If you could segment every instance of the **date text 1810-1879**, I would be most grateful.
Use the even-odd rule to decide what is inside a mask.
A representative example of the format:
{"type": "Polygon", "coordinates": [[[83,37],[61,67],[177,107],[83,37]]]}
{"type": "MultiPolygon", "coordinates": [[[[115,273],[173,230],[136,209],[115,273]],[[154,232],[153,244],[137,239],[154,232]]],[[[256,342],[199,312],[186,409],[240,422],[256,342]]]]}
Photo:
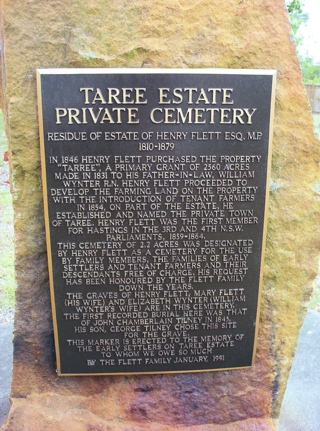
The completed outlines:
{"type": "Polygon", "coordinates": [[[264,245],[274,94],[275,72],[250,70],[188,70],[52,69],[38,71],[39,113],[48,255],[58,373],[62,375],[78,375],[206,371],[247,367],[252,365],[255,352],[264,245]]]}

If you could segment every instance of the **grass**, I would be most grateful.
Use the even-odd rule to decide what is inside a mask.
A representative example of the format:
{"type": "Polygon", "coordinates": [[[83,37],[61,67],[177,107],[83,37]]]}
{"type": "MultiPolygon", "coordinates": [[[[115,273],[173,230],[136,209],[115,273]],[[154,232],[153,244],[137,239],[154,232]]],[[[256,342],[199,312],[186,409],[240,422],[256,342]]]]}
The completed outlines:
{"type": "Polygon", "coordinates": [[[318,271],[318,275],[315,280],[314,283],[314,287],[313,292],[310,299],[309,303],[307,305],[309,309],[313,309],[320,312],[320,260],[319,262],[318,271]]]}
{"type": "Polygon", "coordinates": [[[4,152],[8,149],[8,146],[5,131],[3,115],[2,111],[0,109],[0,167],[2,167],[4,162],[3,161],[3,156],[4,152]]]}
{"type": "Polygon", "coordinates": [[[7,178],[5,173],[8,169],[8,166],[4,163],[3,158],[4,153],[7,149],[7,142],[4,127],[4,123],[2,114],[1,112],[0,121],[0,308],[13,308],[15,299],[15,287],[14,264],[14,244],[13,221],[13,216],[12,199],[9,187],[5,182],[7,178]]]}
{"type": "Polygon", "coordinates": [[[313,310],[320,312],[320,289],[318,289],[314,291],[307,305],[307,308],[313,310]]]}
{"type": "Polygon", "coordinates": [[[15,288],[14,265],[14,253],[13,230],[13,214],[11,194],[10,194],[9,190],[0,190],[0,211],[1,215],[0,226],[0,247],[1,251],[0,256],[0,307],[14,307],[15,288]]]}

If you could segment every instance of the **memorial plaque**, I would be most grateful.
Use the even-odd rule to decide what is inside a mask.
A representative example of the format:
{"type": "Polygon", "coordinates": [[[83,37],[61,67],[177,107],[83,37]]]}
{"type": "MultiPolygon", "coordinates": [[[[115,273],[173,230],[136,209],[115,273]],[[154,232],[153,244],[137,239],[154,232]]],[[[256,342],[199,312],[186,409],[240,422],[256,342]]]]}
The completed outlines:
{"type": "Polygon", "coordinates": [[[271,157],[270,147],[274,105],[275,72],[259,70],[51,69],[38,71],[40,133],[49,270],[58,374],[63,375],[87,375],[207,371],[248,367],[253,364],[256,345],[259,305],[271,157]]]}

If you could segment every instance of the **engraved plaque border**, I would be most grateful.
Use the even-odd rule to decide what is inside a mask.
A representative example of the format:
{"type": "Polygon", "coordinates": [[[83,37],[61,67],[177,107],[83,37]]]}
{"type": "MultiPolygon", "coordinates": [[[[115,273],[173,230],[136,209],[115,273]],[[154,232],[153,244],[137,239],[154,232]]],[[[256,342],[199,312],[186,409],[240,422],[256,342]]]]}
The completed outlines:
{"type": "Polygon", "coordinates": [[[242,369],[251,367],[254,363],[257,344],[259,316],[260,314],[260,305],[263,274],[263,267],[266,237],[266,229],[270,181],[272,140],[275,103],[275,93],[276,71],[272,70],[228,69],[97,69],[37,69],[38,104],[40,141],[44,206],[45,224],[47,247],[50,290],[54,332],[58,376],[79,376],[112,375],[151,374],[181,373],[192,372],[203,372],[242,369]],[[262,242],[260,266],[260,273],[254,337],[251,364],[247,366],[197,369],[190,369],[170,370],[172,369],[156,371],[128,371],[124,370],[119,372],[90,372],[86,373],[74,372],[65,372],[61,371],[61,354],[59,341],[60,337],[58,325],[54,276],[54,272],[52,254],[51,233],[49,211],[47,169],[46,163],[45,132],[43,106],[43,92],[41,80],[44,75],[82,75],[152,75],[157,74],[162,75],[179,74],[183,76],[191,75],[229,75],[246,76],[265,75],[270,76],[272,82],[271,86],[269,119],[265,120],[269,123],[267,171],[266,180],[264,218],[262,225],[262,242]]]}

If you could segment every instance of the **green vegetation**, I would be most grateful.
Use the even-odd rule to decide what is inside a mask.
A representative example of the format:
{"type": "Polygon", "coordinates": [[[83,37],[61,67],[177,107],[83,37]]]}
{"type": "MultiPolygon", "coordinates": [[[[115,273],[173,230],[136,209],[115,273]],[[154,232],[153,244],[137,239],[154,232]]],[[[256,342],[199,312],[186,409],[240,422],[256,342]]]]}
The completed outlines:
{"type": "Polygon", "coordinates": [[[7,143],[4,128],[4,123],[2,113],[0,119],[0,309],[14,307],[15,289],[14,264],[14,251],[13,216],[12,199],[8,182],[8,163],[3,161],[3,157],[4,153],[7,149],[7,143]]]}
{"type": "Polygon", "coordinates": [[[14,303],[14,292],[15,288],[14,269],[14,256],[13,233],[13,213],[11,196],[9,190],[0,190],[0,210],[1,214],[0,227],[0,246],[1,250],[0,257],[0,307],[13,307],[14,303]]]}
{"type": "Polygon", "coordinates": [[[302,56],[298,55],[300,62],[303,78],[303,82],[307,84],[320,84],[320,65],[318,64],[313,64],[313,60],[312,58],[307,56],[307,57],[302,58],[302,56]]]}
{"type": "Polygon", "coordinates": [[[309,309],[313,309],[320,312],[320,263],[319,261],[319,266],[318,275],[316,279],[315,278],[313,293],[311,297],[309,303],[308,301],[307,306],[309,309]]]}
{"type": "Polygon", "coordinates": [[[320,290],[319,286],[316,290],[315,288],[314,291],[312,295],[310,300],[307,305],[308,309],[312,309],[317,311],[320,312],[320,290]]]}
{"type": "Polygon", "coordinates": [[[299,53],[299,48],[303,41],[303,37],[299,34],[299,30],[301,26],[307,22],[309,18],[308,15],[303,12],[303,8],[304,4],[301,0],[287,0],[287,6],[291,25],[293,34],[295,39],[297,50],[297,54],[299,58],[303,77],[303,82],[312,84],[320,83],[320,64],[314,64],[313,58],[307,55],[304,56],[299,53]]]}
{"type": "Polygon", "coordinates": [[[3,115],[1,109],[0,112],[0,168],[4,165],[3,158],[4,153],[8,148],[6,136],[5,132],[4,121],[3,115]]]}
{"type": "Polygon", "coordinates": [[[300,0],[287,0],[287,6],[290,19],[290,22],[297,46],[301,44],[302,40],[301,36],[298,36],[298,31],[300,27],[303,23],[305,23],[308,18],[308,15],[304,14],[303,13],[302,6],[303,6],[300,0]]]}

